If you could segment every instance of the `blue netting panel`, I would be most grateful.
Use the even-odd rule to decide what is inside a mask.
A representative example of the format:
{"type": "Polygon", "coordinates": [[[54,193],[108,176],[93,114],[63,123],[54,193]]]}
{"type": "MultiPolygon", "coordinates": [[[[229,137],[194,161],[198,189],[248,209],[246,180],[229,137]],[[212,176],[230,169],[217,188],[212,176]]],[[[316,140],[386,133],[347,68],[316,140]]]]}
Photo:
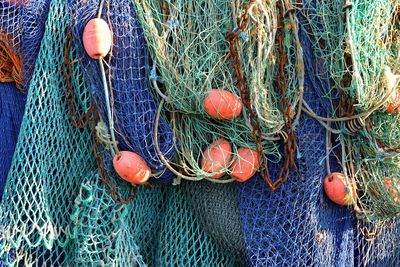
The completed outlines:
{"type": "Polygon", "coordinates": [[[29,0],[23,8],[23,15],[19,18],[22,22],[22,31],[23,31],[21,43],[21,58],[23,66],[23,81],[26,81],[24,86],[27,90],[29,83],[30,79],[33,73],[36,59],[39,52],[41,40],[43,36],[44,32],[45,23],[46,21],[50,3],[50,0],[29,0]]]}
{"type": "MultiPolygon", "coordinates": [[[[133,5],[127,0],[111,1],[109,5],[105,4],[102,17],[108,22],[113,33],[112,59],[106,58],[110,67],[110,71],[112,94],[111,102],[113,107],[117,138],[123,150],[133,151],[141,155],[155,173],[166,169],[159,158],[154,143],[154,125],[157,109],[157,105],[148,87],[149,65],[143,33],[137,20],[133,5]]],[[[99,108],[102,119],[107,120],[105,100],[98,61],[91,59],[82,48],[82,35],[84,27],[89,20],[97,16],[100,1],[71,1],[70,6],[72,17],[75,21],[74,31],[78,48],[81,56],[80,60],[84,66],[86,76],[91,85],[92,93],[99,108]]],[[[172,130],[165,121],[161,118],[158,130],[158,138],[161,152],[169,159],[174,155],[172,130]]],[[[173,177],[168,170],[159,180],[168,180],[173,177]]]]}
{"type": "Polygon", "coordinates": [[[357,230],[356,235],[355,254],[355,266],[370,266],[374,267],[389,266],[400,266],[400,220],[397,218],[384,222],[364,223],[360,221],[356,224],[357,230]]]}
{"type": "Polygon", "coordinates": [[[11,163],[14,151],[18,138],[19,130],[23,115],[26,98],[26,95],[18,91],[14,83],[0,83],[0,127],[1,131],[0,138],[0,198],[2,195],[11,163]]]}
{"type": "MultiPolygon", "coordinates": [[[[334,205],[324,196],[322,183],[327,172],[322,160],[325,156],[325,128],[312,118],[302,115],[298,130],[298,173],[293,175],[276,191],[272,192],[261,178],[256,177],[244,184],[241,189],[241,209],[248,262],[253,266],[351,266],[353,262],[353,219],[348,209],[334,205]]],[[[325,103],[323,87],[314,79],[315,75],[305,76],[305,98],[314,111],[323,116],[327,115],[328,107],[325,103]]],[[[310,52],[311,46],[310,40],[301,35],[304,51],[306,74],[320,68],[310,52]]],[[[277,173],[276,166],[272,173],[277,173]]]]}

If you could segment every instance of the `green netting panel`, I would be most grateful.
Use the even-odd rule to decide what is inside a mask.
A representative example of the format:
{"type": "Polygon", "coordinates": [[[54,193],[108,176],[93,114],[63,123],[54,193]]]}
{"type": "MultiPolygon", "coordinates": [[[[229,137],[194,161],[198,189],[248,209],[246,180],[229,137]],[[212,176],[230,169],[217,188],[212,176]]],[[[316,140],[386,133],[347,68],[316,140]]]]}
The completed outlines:
{"type": "MultiPolygon", "coordinates": [[[[338,0],[321,3],[306,1],[305,18],[305,27],[312,40],[316,57],[317,75],[316,80],[325,81],[326,87],[327,104],[333,107],[333,114],[327,114],[332,120],[311,115],[322,123],[330,133],[328,137],[332,140],[332,146],[326,149],[340,161],[348,186],[353,185],[357,190],[357,202],[354,208],[359,218],[370,221],[391,219],[400,212],[398,200],[400,178],[398,158],[400,135],[397,113],[388,114],[387,107],[393,101],[392,96],[397,94],[399,78],[394,74],[398,71],[399,39],[396,37],[400,28],[397,11],[400,6],[400,1],[368,0],[342,1],[338,0]]],[[[305,108],[310,109],[306,102],[305,108]]]]}
{"type": "Polygon", "coordinates": [[[400,131],[397,114],[390,114],[386,112],[387,107],[392,101],[391,95],[397,95],[399,78],[394,78],[394,73],[398,72],[399,41],[397,37],[400,26],[397,12],[400,5],[400,1],[396,0],[391,1],[373,0],[369,1],[354,1],[352,6],[345,11],[347,29],[348,47],[351,58],[351,70],[352,79],[351,86],[345,89],[351,98],[355,100],[355,110],[368,112],[362,117],[366,123],[355,137],[348,136],[342,139],[342,150],[346,150],[346,157],[341,160],[346,163],[347,171],[357,188],[357,196],[358,200],[355,209],[360,217],[369,221],[386,220],[395,217],[400,211],[400,206],[398,200],[400,178],[398,150],[400,131]]]}
{"type": "MultiPolygon", "coordinates": [[[[30,86],[25,112],[17,145],[0,209],[1,226],[3,227],[2,236],[6,250],[1,252],[11,251],[15,253],[15,260],[22,265],[49,265],[62,262],[66,255],[67,248],[63,251],[70,241],[70,215],[81,183],[87,179],[90,172],[96,169],[92,151],[91,132],[87,129],[75,129],[69,121],[69,111],[66,104],[64,94],[66,82],[61,70],[64,57],[65,30],[69,19],[65,0],[54,0],[51,4],[45,32],[37,62],[30,86]]],[[[90,108],[90,97],[82,77],[78,64],[75,64],[71,83],[75,89],[75,99],[78,116],[90,108]]]]}
{"type": "Polygon", "coordinates": [[[397,10],[400,2],[396,0],[353,0],[350,7],[346,8],[346,12],[348,47],[352,60],[352,83],[349,92],[352,98],[357,99],[359,103],[355,106],[362,110],[369,110],[376,107],[379,102],[386,101],[389,94],[382,77],[385,71],[385,66],[393,70],[398,67],[397,63],[399,41],[396,38],[399,21],[396,22],[397,10]]]}
{"type": "Polygon", "coordinates": [[[190,204],[188,201],[188,192],[182,187],[166,187],[165,211],[161,219],[156,249],[155,266],[232,266],[241,265],[238,260],[231,251],[216,244],[213,239],[208,236],[201,225],[197,220],[190,208],[190,204]]]}
{"type": "Polygon", "coordinates": [[[129,210],[127,217],[127,224],[130,228],[131,235],[135,236],[135,240],[139,248],[140,253],[147,265],[154,266],[155,255],[157,238],[161,222],[161,218],[166,205],[165,201],[166,197],[165,190],[162,186],[154,186],[152,189],[140,188],[134,201],[130,203],[128,208],[129,210]]]}
{"type": "Polygon", "coordinates": [[[244,258],[245,248],[243,236],[242,223],[239,210],[239,189],[237,183],[225,184],[217,184],[207,181],[202,181],[195,183],[185,183],[183,185],[188,194],[190,206],[205,232],[216,241],[219,245],[224,247],[240,258],[244,258]]]}
{"type": "Polygon", "coordinates": [[[75,201],[75,211],[71,217],[74,223],[73,231],[74,243],[73,266],[145,266],[142,258],[138,253],[138,249],[135,240],[136,235],[131,232],[130,227],[131,220],[127,216],[128,211],[127,206],[120,204],[116,204],[105,188],[103,184],[99,185],[97,175],[93,175],[94,181],[82,184],[79,196],[75,201]]]}

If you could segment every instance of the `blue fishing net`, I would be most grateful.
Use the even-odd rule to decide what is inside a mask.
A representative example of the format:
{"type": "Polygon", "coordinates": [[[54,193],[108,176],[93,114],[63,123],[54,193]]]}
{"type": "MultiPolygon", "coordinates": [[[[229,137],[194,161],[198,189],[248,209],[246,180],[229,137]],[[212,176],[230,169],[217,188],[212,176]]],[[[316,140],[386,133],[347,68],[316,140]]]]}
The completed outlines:
{"type": "MultiPolygon", "coordinates": [[[[113,33],[112,55],[106,57],[111,93],[110,99],[115,127],[115,133],[121,149],[135,152],[142,156],[153,171],[160,176],[156,181],[172,180],[172,173],[166,170],[159,157],[154,144],[154,126],[157,110],[157,104],[148,86],[148,80],[150,75],[149,66],[149,59],[147,55],[143,32],[137,20],[133,5],[127,0],[105,2],[102,12],[102,18],[107,21],[113,33]]],[[[98,61],[90,58],[83,49],[82,42],[83,29],[90,19],[97,17],[99,6],[99,1],[75,1],[69,2],[74,29],[76,44],[80,53],[80,60],[84,67],[86,77],[90,84],[94,99],[103,120],[107,122],[107,111],[104,90],[98,61]]],[[[171,159],[174,154],[172,130],[161,117],[157,133],[161,152],[166,158],[171,159]]]]}
{"type": "MultiPolygon", "coordinates": [[[[261,178],[256,177],[241,186],[241,203],[240,203],[248,261],[251,266],[351,266],[353,262],[353,249],[354,245],[353,236],[353,220],[348,208],[340,207],[330,202],[323,193],[323,180],[327,173],[324,161],[326,154],[325,137],[326,129],[315,120],[303,114],[300,121],[297,133],[298,139],[298,156],[297,160],[298,172],[292,174],[284,184],[273,193],[261,178]]],[[[301,30],[300,35],[304,53],[306,75],[305,79],[304,98],[313,109],[323,116],[330,112],[329,107],[326,103],[324,88],[315,77],[313,72],[321,69],[317,60],[312,53],[311,39],[310,41],[301,30]]],[[[272,173],[277,173],[276,169],[272,169],[272,173]]]]}
{"type": "Polygon", "coordinates": [[[14,83],[0,83],[0,126],[1,130],[0,141],[0,196],[2,195],[11,163],[15,147],[17,142],[20,126],[22,119],[26,99],[26,95],[19,91],[14,83]]]}

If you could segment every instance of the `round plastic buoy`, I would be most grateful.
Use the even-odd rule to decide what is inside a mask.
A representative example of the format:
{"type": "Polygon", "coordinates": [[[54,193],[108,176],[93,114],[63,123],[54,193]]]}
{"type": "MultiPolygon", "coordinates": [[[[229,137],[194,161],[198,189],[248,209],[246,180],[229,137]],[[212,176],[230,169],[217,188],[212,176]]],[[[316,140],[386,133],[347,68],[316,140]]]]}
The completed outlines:
{"type": "Polygon", "coordinates": [[[204,102],[204,107],[206,112],[213,118],[222,120],[227,119],[227,120],[232,119],[240,115],[242,108],[242,104],[241,99],[234,94],[228,91],[224,90],[220,90],[214,89],[216,90],[211,90],[204,102]]]}
{"type": "Polygon", "coordinates": [[[113,157],[113,165],[115,170],[121,178],[130,183],[135,184],[142,184],[148,181],[151,175],[151,171],[147,164],[141,156],[133,152],[127,151],[122,151],[113,157]]]}
{"type": "Polygon", "coordinates": [[[86,51],[89,56],[94,59],[98,59],[104,57],[109,53],[111,46],[112,41],[111,32],[108,25],[104,20],[99,18],[95,18],[90,20],[85,27],[83,34],[83,44],[86,51]]]}
{"type": "Polygon", "coordinates": [[[331,201],[337,204],[342,206],[346,206],[354,204],[356,196],[355,188],[351,184],[348,188],[345,184],[344,179],[344,174],[340,173],[332,173],[324,178],[324,189],[326,194],[331,201]]]}
{"type": "MultiPolygon", "coordinates": [[[[221,138],[214,141],[203,151],[202,166],[202,170],[209,173],[219,172],[225,168],[227,168],[231,160],[232,156],[232,150],[231,146],[229,142],[223,138],[221,138]]],[[[210,177],[217,179],[223,176],[226,173],[222,172],[210,177]]]]}
{"type": "Polygon", "coordinates": [[[255,150],[253,150],[249,148],[239,148],[237,157],[232,164],[230,176],[234,178],[239,182],[244,182],[251,178],[256,172],[258,170],[260,162],[259,153],[255,150]]]}

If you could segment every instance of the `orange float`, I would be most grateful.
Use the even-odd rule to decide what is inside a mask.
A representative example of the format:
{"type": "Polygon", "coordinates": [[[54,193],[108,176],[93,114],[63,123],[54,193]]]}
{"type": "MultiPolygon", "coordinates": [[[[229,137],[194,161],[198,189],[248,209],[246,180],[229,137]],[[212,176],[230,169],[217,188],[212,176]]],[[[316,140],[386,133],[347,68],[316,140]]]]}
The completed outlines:
{"type": "Polygon", "coordinates": [[[385,177],[384,179],[385,185],[389,194],[391,194],[395,203],[398,204],[399,202],[398,193],[399,187],[395,188],[393,188],[392,181],[389,177],[385,177]]]}
{"type": "Polygon", "coordinates": [[[234,94],[228,91],[220,89],[211,90],[204,102],[204,107],[206,112],[212,117],[216,119],[227,120],[232,119],[239,116],[242,110],[242,104],[241,99],[234,94]]]}
{"type": "Polygon", "coordinates": [[[234,178],[239,182],[244,182],[251,178],[255,174],[259,167],[260,161],[259,153],[255,150],[248,148],[239,148],[237,157],[232,164],[230,176],[234,178]]]}
{"type": "Polygon", "coordinates": [[[400,93],[397,89],[390,97],[389,103],[387,107],[386,112],[391,113],[398,112],[400,109],[400,93]]]}
{"type": "Polygon", "coordinates": [[[324,189],[326,194],[331,201],[337,204],[342,206],[346,206],[351,205],[355,203],[356,194],[355,189],[353,185],[349,186],[352,188],[346,187],[344,180],[345,176],[341,173],[334,172],[326,176],[324,180],[324,189]]]}
{"type": "Polygon", "coordinates": [[[114,156],[113,161],[113,165],[115,170],[121,178],[130,183],[135,184],[142,184],[148,181],[151,175],[151,171],[144,159],[139,155],[133,152],[127,151],[122,151],[114,156]]]}
{"type": "Polygon", "coordinates": [[[83,34],[83,44],[86,51],[89,56],[94,59],[98,59],[104,57],[109,53],[111,46],[112,41],[111,32],[108,25],[104,20],[99,18],[95,18],[90,20],[85,27],[83,34]]]}
{"type": "Polygon", "coordinates": [[[225,168],[227,168],[230,163],[232,156],[232,150],[231,146],[229,142],[223,138],[221,138],[214,141],[203,151],[202,166],[202,170],[208,173],[221,172],[211,177],[212,178],[217,179],[223,176],[225,173],[221,171],[225,168]]]}

